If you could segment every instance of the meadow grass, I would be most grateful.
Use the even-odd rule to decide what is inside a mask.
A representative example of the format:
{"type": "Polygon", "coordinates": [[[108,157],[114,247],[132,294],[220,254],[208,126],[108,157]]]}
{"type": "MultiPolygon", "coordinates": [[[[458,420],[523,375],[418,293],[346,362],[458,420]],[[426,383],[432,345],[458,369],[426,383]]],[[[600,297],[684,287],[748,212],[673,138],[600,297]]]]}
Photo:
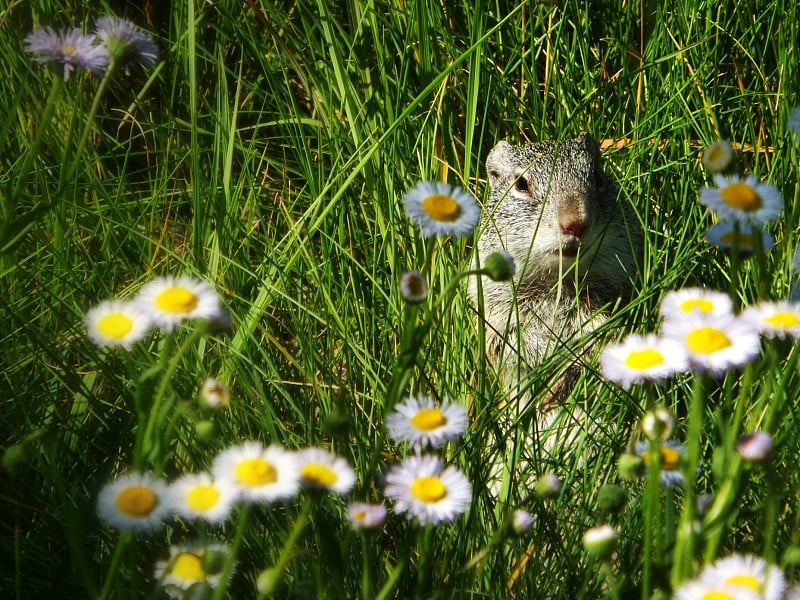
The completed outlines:
{"type": "MultiPolygon", "coordinates": [[[[483,161],[494,142],[572,137],[585,129],[602,142],[605,166],[645,227],[646,248],[633,299],[592,336],[596,348],[624,333],[656,330],[659,302],[667,291],[695,284],[730,292],[737,306],[786,297],[797,277],[790,266],[798,234],[797,144],[785,125],[799,88],[797,7],[791,0],[741,2],[521,2],[260,2],[108,3],[152,34],[160,49],[155,67],[118,70],[100,95],[98,78],[79,71],[55,90],[53,73],[24,55],[22,37],[35,26],[77,26],[87,29],[112,6],[33,0],[0,8],[0,189],[2,204],[2,429],[4,437],[2,577],[3,597],[161,597],[152,569],[174,543],[211,538],[234,547],[236,570],[215,597],[257,597],[257,581],[274,583],[277,598],[486,598],[663,597],[715,558],[735,551],[762,555],[796,579],[798,554],[797,348],[766,346],[761,360],[717,378],[682,375],[664,386],[635,386],[627,392],[601,377],[593,353],[567,405],[583,407],[582,436],[552,455],[535,443],[515,457],[512,442],[532,436],[532,411],[504,431],[500,388],[481,345],[481,325],[466,297],[463,275],[474,264],[473,237],[422,240],[406,217],[400,199],[418,180],[448,180],[486,199],[483,161]],[[150,535],[121,534],[98,519],[95,502],[103,485],[135,467],[168,478],[208,468],[217,453],[244,440],[333,450],[352,464],[359,482],[347,498],[308,495],[267,507],[240,508],[222,526],[206,527],[174,518],[150,535]],[[471,423],[464,437],[440,453],[472,481],[471,510],[451,524],[424,527],[391,512],[385,526],[368,535],[351,529],[344,514],[347,500],[382,502],[382,473],[411,450],[386,441],[383,419],[396,401],[416,393],[455,400],[467,407],[471,423]],[[187,274],[212,283],[233,323],[229,332],[207,335],[198,322],[148,338],[128,351],[99,349],[87,339],[85,312],[107,298],[131,298],[156,275],[187,274]],[[704,147],[720,137],[735,145],[738,171],[754,173],[781,189],[785,205],[771,252],[732,268],[730,256],[702,239],[712,220],[698,201],[700,187],[711,180],[698,161],[704,147]],[[623,480],[616,468],[645,409],[663,405],[678,416],[676,438],[694,447],[700,469],[695,486],[663,490],[651,479],[623,480]],[[733,451],[738,433],[761,428],[772,434],[776,446],[765,466],[742,465],[733,451]],[[581,541],[584,531],[605,521],[618,529],[617,553],[602,560],[586,553],[581,541]],[[402,272],[421,268],[431,288],[428,302],[415,309],[405,304],[396,285],[402,272]],[[209,416],[198,407],[198,390],[209,375],[229,385],[230,407],[209,416]],[[686,500],[707,493],[719,500],[697,534],[686,534],[686,500]],[[621,510],[599,510],[597,493],[607,482],[622,485],[628,496],[621,510]],[[514,478],[498,498],[491,490],[491,464],[510,460],[514,478]],[[564,482],[556,496],[536,494],[528,483],[552,472],[564,482]],[[530,532],[516,536],[507,524],[519,506],[537,517],[530,532]],[[198,437],[197,424],[210,418],[215,435],[198,437]]],[[[589,342],[581,338],[535,369],[530,393],[542,399],[553,372],[589,342]]]]}

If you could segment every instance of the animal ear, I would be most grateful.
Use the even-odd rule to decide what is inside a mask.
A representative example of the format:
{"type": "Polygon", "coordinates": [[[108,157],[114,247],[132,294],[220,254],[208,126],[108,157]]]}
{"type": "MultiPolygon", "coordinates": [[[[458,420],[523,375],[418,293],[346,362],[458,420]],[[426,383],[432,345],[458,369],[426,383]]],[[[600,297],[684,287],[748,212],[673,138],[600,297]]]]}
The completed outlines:
{"type": "Polygon", "coordinates": [[[511,168],[511,163],[508,158],[509,152],[513,147],[506,141],[504,140],[497,143],[492,149],[487,157],[486,166],[490,185],[493,186],[508,173],[511,168]]]}

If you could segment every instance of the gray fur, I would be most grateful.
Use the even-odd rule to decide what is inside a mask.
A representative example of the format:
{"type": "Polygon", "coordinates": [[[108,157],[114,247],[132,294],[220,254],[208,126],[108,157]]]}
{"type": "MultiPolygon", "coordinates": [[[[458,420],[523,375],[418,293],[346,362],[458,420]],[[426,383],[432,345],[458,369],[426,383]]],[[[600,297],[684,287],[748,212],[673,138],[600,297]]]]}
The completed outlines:
{"type": "MultiPolygon", "coordinates": [[[[544,141],[517,146],[501,141],[490,152],[486,161],[490,192],[477,245],[481,262],[493,251],[506,250],[514,259],[517,270],[512,282],[498,282],[482,277],[483,307],[485,313],[487,354],[501,374],[510,399],[522,385],[531,366],[539,365],[553,348],[595,327],[606,318],[605,310],[629,296],[642,245],[642,234],[638,220],[629,205],[619,202],[617,187],[602,171],[597,143],[585,132],[576,138],[562,141],[544,141]]],[[[575,374],[573,367],[552,395],[557,397],[568,391],[575,374]]],[[[469,295],[478,306],[477,278],[469,282],[469,295]]],[[[540,426],[546,427],[553,417],[541,409],[540,426]]]]}

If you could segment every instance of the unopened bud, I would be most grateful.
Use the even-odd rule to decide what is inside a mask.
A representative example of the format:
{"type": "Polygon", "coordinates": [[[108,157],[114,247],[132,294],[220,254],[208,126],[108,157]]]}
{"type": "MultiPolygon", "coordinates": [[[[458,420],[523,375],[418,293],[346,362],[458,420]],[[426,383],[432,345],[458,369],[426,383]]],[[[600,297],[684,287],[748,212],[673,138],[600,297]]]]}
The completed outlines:
{"type": "Polygon", "coordinates": [[[546,473],[535,483],[535,492],[539,497],[546,498],[552,498],[559,495],[562,485],[561,479],[552,473],[546,473]]]}
{"type": "Polygon", "coordinates": [[[256,584],[259,594],[265,596],[271,594],[275,589],[278,583],[281,574],[280,570],[274,567],[269,567],[271,568],[264,569],[258,576],[256,584]]]}
{"type": "Polygon", "coordinates": [[[663,441],[668,439],[671,435],[674,428],[674,418],[670,412],[664,407],[658,407],[645,413],[641,421],[641,428],[646,437],[651,440],[658,439],[663,441]]]}
{"type": "Polygon", "coordinates": [[[597,501],[598,508],[607,512],[614,512],[619,510],[624,506],[627,499],[627,494],[623,488],[614,484],[606,484],[601,487],[598,492],[597,501]]]}
{"type": "Polygon", "coordinates": [[[524,535],[530,531],[535,521],[535,517],[529,512],[523,509],[516,509],[512,515],[512,528],[515,534],[520,535],[524,535]]]}
{"type": "Polygon", "coordinates": [[[617,531],[610,525],[606,524],[591,528],[585,532],[582,539],[585,550],[591,555],[601,559],[607,558],[612,554],[616,547],[617,541],[617,531]]]}
{"type": "Polygon", "coordinates": [[[3,469],[12,477],[18,475],[29,463],[31,458],[30,451],[27,444],[21,443],[10,446],[3,452],[1,464],[3,469]]]}
{"type": "Polygon", "coordinates": [[[217,431],[216,424],[207,418],[196,423],[195,428],[195,432],[198,440],[205,443],[215,439],[217,431]]]}
{"type": "Polygon", "coordinates": [[[620,456],[617,464],[619,476],[624,480],[628,480],[629,481],[638,479],[643,475],[645,468],[644,461],[642,457],[636,454],[625,453],[620,456]]]}
{"type": "Polygon", "coordinates": [[[483,266],[486,273],[493,281],[506,281],[511,279],[515,273],[515,263],[513,258],[507,251],[496,251],[488,255],[484,261],[483,266]]]}
{"type": "Polygon", "coordinates": [[[202,405],[213,410],[217,410],[226,407],[230,401],[230,392],[227,386],[223,383],[212,377],[208,377],[201,388],[200,397],[202,405]]]}
{"type": "Polygon", "coordinates": [[[772,438],[768,433],[761,431],[755,431],[741,436],[736,444],[737,451],[742,459],[749,462],[759,462],[764,460],[772,450],[773,446],[773,442],[772,438]]]}
{"type": "Polygon", "coordinates": [[[724,140],[717,140],[708,146],[705,150],[702,157],[702,163],[708,171],[716,173],[724,171],[731,164],[733,157],[733,151],[729,143],[724,140]]]}

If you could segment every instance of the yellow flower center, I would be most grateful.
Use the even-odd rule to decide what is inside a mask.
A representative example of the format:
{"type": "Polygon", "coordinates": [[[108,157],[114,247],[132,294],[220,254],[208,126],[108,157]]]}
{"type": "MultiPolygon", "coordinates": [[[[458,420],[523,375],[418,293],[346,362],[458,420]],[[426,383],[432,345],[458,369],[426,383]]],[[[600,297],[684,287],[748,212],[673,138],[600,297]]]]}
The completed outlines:
{"type": "Polygon", "coordinates": [[[680,461],[680,453],[673,448],[665,446],[661,448],[661,465],[662,469],[671,471],[677,469],[680,461]]]}
{"type": "Polygon", "coordinates": [[[745,248],[752,248],[753,244],[753,236],[749,234],[740,231],[737,236],[734,231],[728,231],[720,236],[720,240],[725,243],[731,245],[737,244],[739,246],[745,248]]]}
{"type": "Polygon", "coordinates": [[[634,351],[630,352],[624,361],[626,366],[635,370],[645,370],[664,363],[664,357],[661,352],[656,350],[647,348],[642,350],[634,351]]]}
{"type": "Polygon", "coordinates": [[[178,578],[184,581],[196,582],[205,579],[206,574],[203,568],[201,558],[195,554],[187,552],[183,552],[175,558],[172,569],[172,574],[178,578]]]}
{"type": "Polygon", "coordinates": [[[749,213],[754,212],[762,208],[763,203],[761,198],[752,187],[743,182],[736,182],[721,189],[720,192],[722,199],[726,204],[738,210],[749,213]]]}
{"type": "Polygon", "coordinates": [[[441,427],[448,422],[440,410],[435,408],[422,408],[410,420],[412,425],[417,429],[424,431],[430,431],[441,427]]]}
{"type": "Polygon", "coordinates": [[[325,487],[329,487],[335,484],[338,479],[336,472],[327,466],[319,463],[308,463],[301,468],[301,475],[303,479],[310,483],[325,487]]]}
{"type": "Polygon", "coordinates": [[[68,44],[63,44],[61,48],[62,51],[65,56],[69,57],[73,57],[76,53],[76,49],[74,45],[68,44]]]}
{"type": "Polygon", "coordinates": [[[444,485],[438,477],[418,477],[411,486],[411,493],[417,499],[423,502],[431,503],[439,501],[446,496],[447,491],[444,485]]]}
{"type": "Polygon", "coordinates": [[[691,331],[686,337],[686,343],[690,351],[697,354],[712,354],[731,346],[732,342],[724,332],[713,327],[705,326],[691,331]]]}
{"type": "Polygon", "coordinates": [[[760,593],[761,590],[761,584],[758,578],[746,573],[729,576],[724,583],[736,586],[742,586],[760,593]]]}
{"type": "Polygon", "coordinates": [[[424,199],[421,204],[422,208],[429,217],[435,221],[452,222],[457,220],[461,214],[461,207],[457,201],[449,195],[439,194],[432,194],[424,199]]]}
{"type": "Polygon", "coordinates": [[[165,290],[158,295],[155,300],[155,305],[163,312],[175,314],[184,314],[189,313],[196,309],[198,302],[198,297],[190,290],[176,285],[165,290]]]}
{"type": "Polygon", "coordinates": [[[365,510],[361,509],[362,510],[358,510],[353,513],[353,517],[356,522],[361,522],[365,520],[367,516],[367,512],[365,510]]]}
{"type": "Polygon", "coordinates": [[[700,595],[700,600],[734,600],[732,595],[724,591],[712,590],[704,592],[701,597],[700,595]]]}
{"type": "MultiPolygon", "coordinates": [[[[661,463],[661,470],[673,471],[678,468],[680,461],[680,454],[676,449],[666,446],[662,446],[660,449],[661,463]]],[[[651,458],[653,450],[648,449],[642,456],[644,462],[648,467],[651,462],[651,458]]]]}
{"type": "Polygon", "coordinates": [[[112,313],[102,317],[97,324],[98,329],[100,333],[109,338],[117,340],[123,339],[133,330],[133,320],[125,314],[119,313],[112,313]]]}
{"type": "Polygon", "coordinates": [[[214,487],[209,485],[197,485],[189,491],[187,498],[187,502],[190,508],[197,511],[206,511],[214,507],[218,502],[221,495],[220,491],[214,487]]]}
{"type": "Polygon", "coordinates": [[[410,296],[415,297],[419,297],[425,294],[424,280],[420,277],[415,275],[407,278],[406,283],[408,290],[410,296]]]}
{"type": "Polygon", "coordinates": [[[706,299],[700,298],[693,298],[684,301],[680,305],[681,310],[686,313],[691,313],[694,311],[698,311],[704,313],[712,313],[714,306],[712,302],[706,299]]]}
{"type": "Polygon", "coordinates": [[[782,311],[765,318],[764,321],[775,328],[784,329],[800,326],[800,319],[794,312],[782,311]]]}
{"type": "Polygon", "coordinates": [[[273,465],[267,461],[260,458],[244,459],[236,466],[235,473],[238,481],[244,485],[254,487],[267,485],[277,481],[277,471],[273,465]]]}
{"type": "Polygon", "coordinates": [[[115,503],[117,509],[122,513],[128,516],[135,517],[146,517],[158,506],[159,502],[157,494],[150,488],[146,486],[134,486],[126,487],[117,497],[115,503]]]}

